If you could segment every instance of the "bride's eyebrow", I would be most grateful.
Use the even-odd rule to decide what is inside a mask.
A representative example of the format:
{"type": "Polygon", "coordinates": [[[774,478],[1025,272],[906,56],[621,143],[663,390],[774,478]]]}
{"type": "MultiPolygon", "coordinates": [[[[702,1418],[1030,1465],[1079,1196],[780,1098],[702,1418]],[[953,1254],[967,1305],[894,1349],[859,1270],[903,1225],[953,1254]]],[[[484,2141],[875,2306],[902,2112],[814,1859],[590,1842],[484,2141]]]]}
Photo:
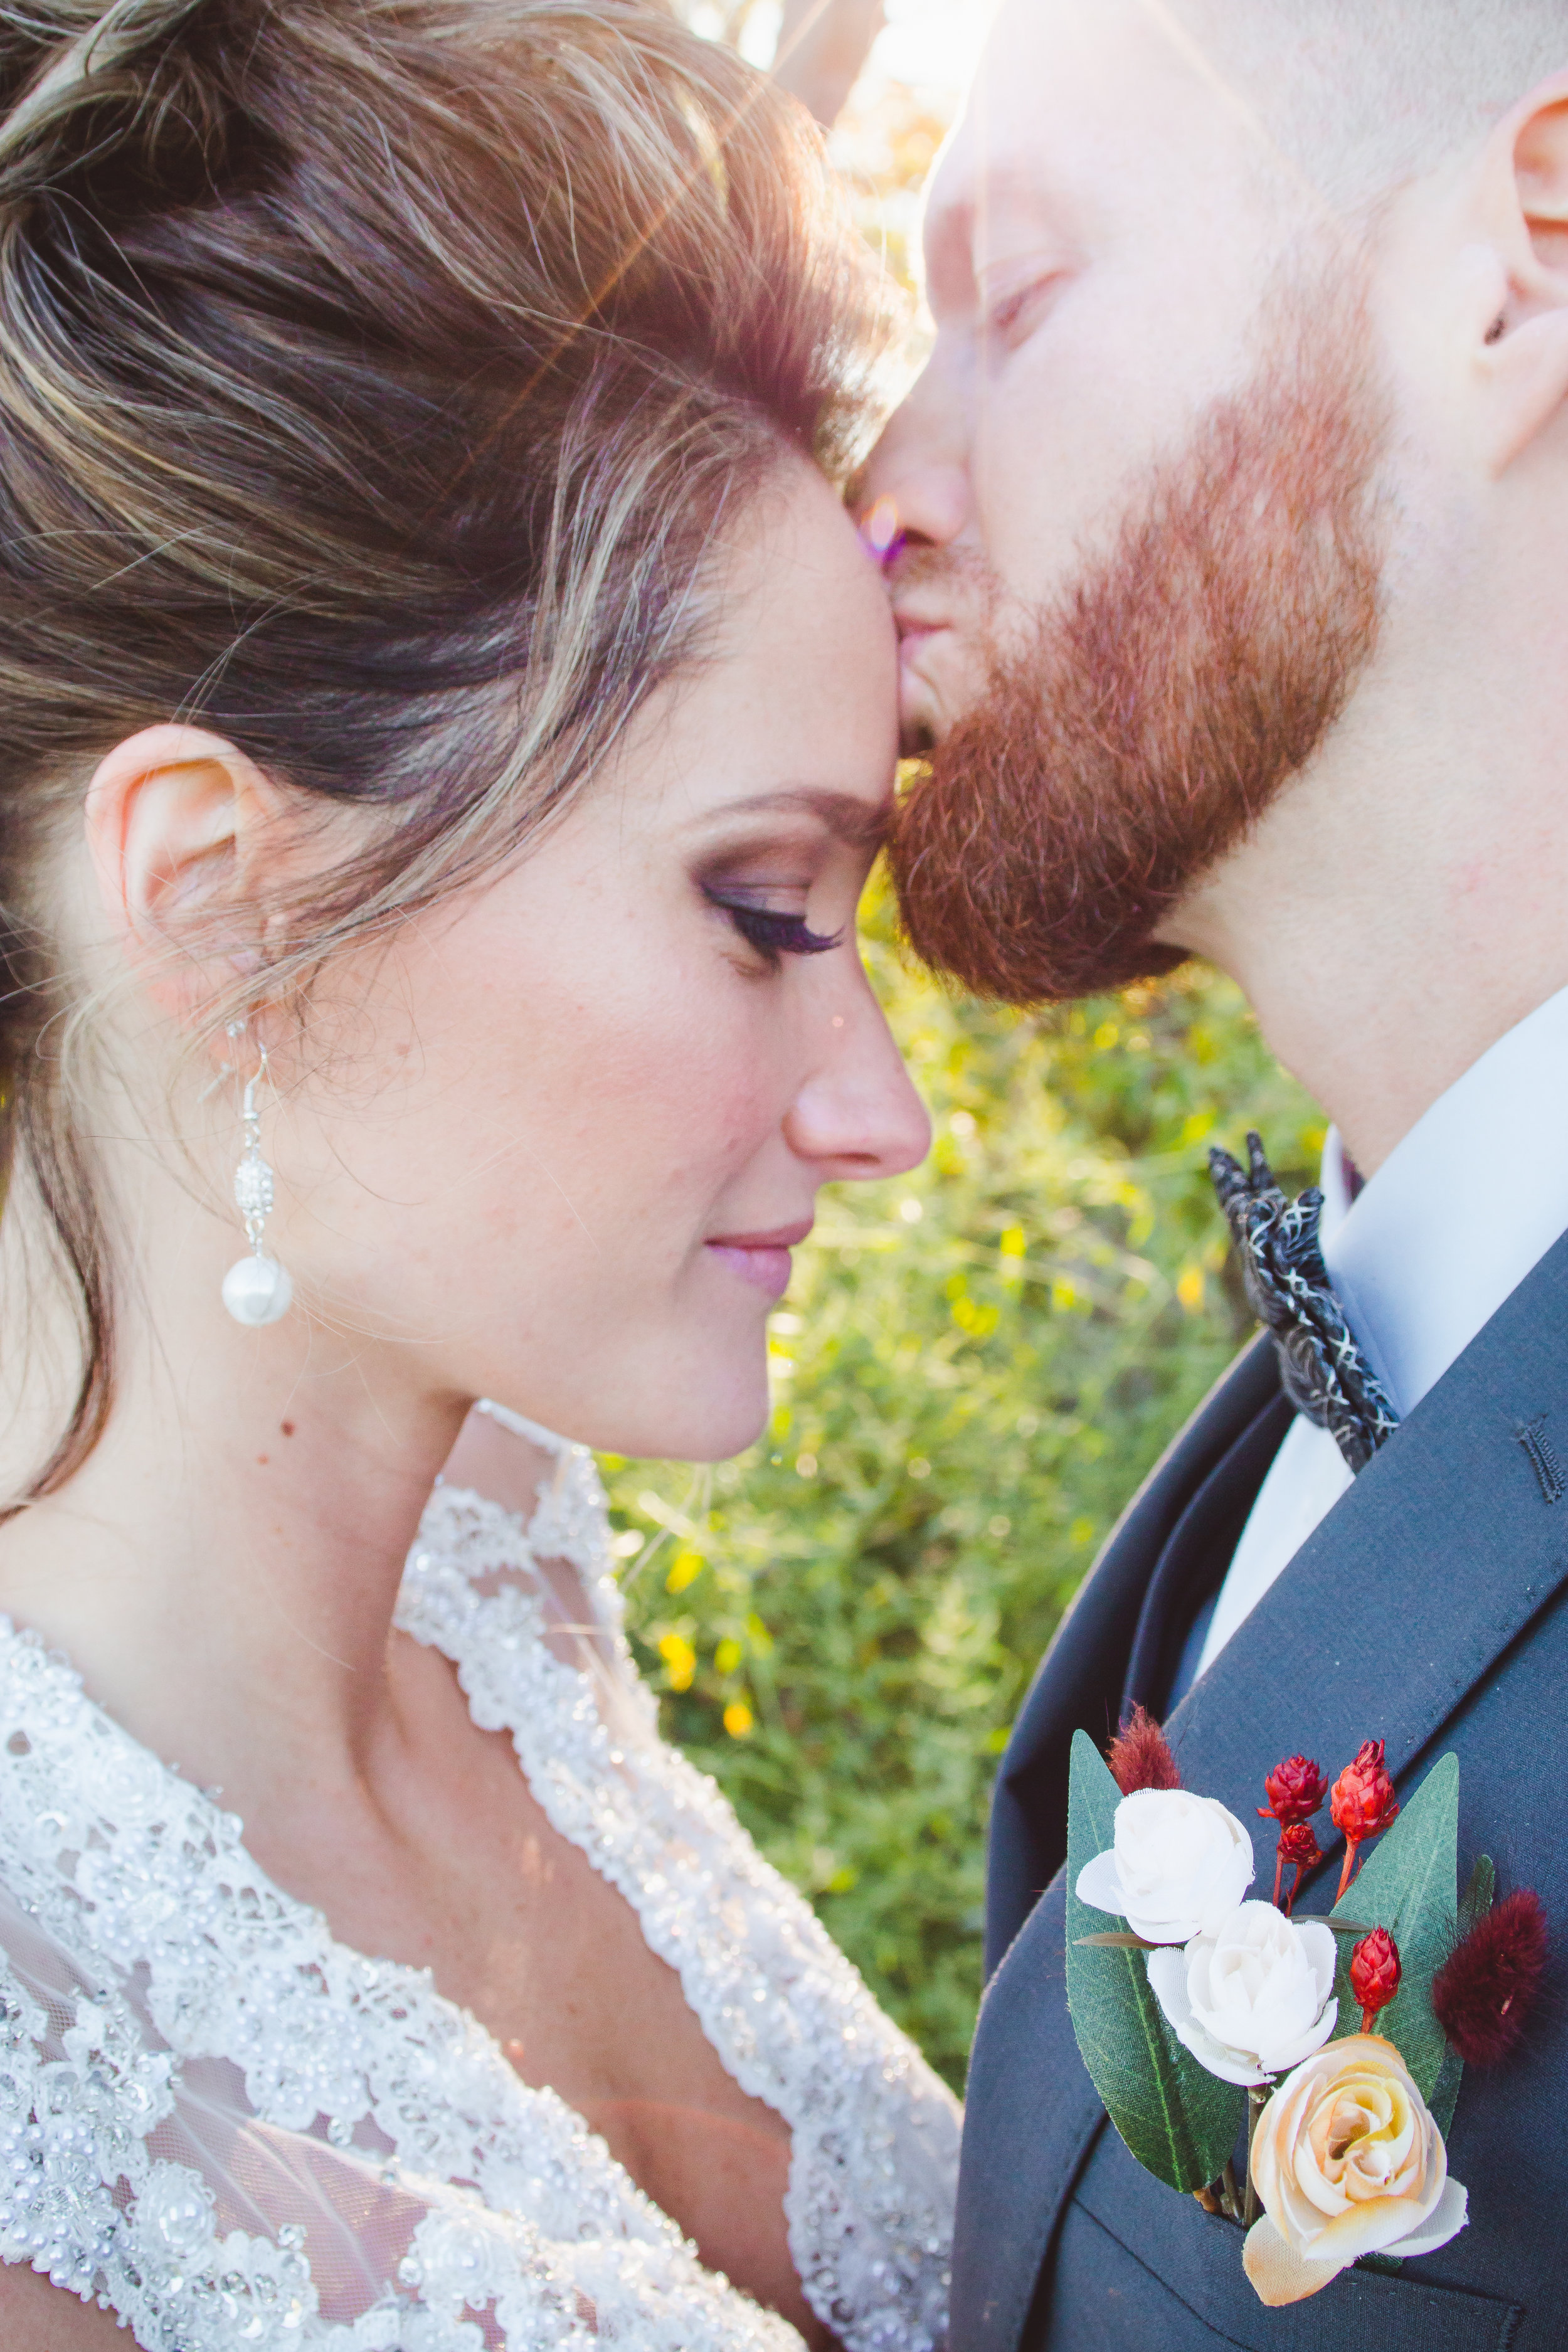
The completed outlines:
{"type": "Polygon", "coordinates": [[[805,814],[815,817],[835,837],[854,848],[874,850],[882,845],[890,827],[896,804],[891,794],[874,808],[857,795],[821,787],[797,787],[742,796],[704,811],[700,821],[705,826],[719,819],[754,814],[805,814]]]}

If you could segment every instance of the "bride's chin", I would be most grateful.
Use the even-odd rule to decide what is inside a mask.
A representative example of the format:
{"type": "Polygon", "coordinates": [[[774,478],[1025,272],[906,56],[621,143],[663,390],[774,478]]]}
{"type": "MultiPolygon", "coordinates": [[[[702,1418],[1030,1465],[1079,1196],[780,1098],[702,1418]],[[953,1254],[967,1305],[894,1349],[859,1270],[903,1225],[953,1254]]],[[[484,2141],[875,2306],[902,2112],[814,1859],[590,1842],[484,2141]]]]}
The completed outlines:
{"type": "Polygon", "coordinates": [[[595,1409],[590,1425],[568,1412],[552,1423],[548,1411],[537,1407],[528,1415],[554,1429],[554,1433],[587,1446],[594,1452],[630,1460],[718,1463],[745,1453],[765,1433],[772,1405],[763,1351],[759,1348],[753,1363],[742,1366],[733,1360],[695,1364],[672,1349],[663,1380],[643,1382],[627,1401],[627,1411],[595,1409]]]}
{"type": "Polygon", "coordinates": [[[746,1384],[744,1392],[731,1397],[715,1396],[710,1412],[683,1415],[682,1443],[670,1443],[662,1451],[662,1458],[713,1463],[728,1460],[747,1451],[766,1431],[771,1403],[764,1377],[755,1392],[746,1384]]]}

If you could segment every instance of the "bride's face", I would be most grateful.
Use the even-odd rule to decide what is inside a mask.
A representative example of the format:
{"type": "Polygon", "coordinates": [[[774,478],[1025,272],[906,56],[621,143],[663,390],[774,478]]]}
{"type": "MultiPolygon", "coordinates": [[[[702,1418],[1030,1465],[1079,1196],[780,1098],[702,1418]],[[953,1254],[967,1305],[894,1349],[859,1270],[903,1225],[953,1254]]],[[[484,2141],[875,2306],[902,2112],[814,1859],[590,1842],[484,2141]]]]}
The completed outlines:
{"type": "MultiPolygon", "coordinates": [[[[297,1290],[412,1377],[458,1400],[487,1392],[572,1437],[626,1454],[719,1458],[752,1442],[766,1416],[765,1318],[784,1291],[822,1183],[906,1171],[925,1155],[930,1129],[858,960],[854,918],[889,806],[897,741],[895,638],[878,574],[837,501],[815,474],[794,465],[741,533],[713,657],[660,696],[616,761],[525,859],[411,926],[354,1003],[369,1039],[339,1106],[317,1085],[280,1107],[268,1138],[280,1193],[267,1243],[293,1269],[297,1290]]],[[[281,1340],[294,1317],[256,1339],[281,1340]]]]}

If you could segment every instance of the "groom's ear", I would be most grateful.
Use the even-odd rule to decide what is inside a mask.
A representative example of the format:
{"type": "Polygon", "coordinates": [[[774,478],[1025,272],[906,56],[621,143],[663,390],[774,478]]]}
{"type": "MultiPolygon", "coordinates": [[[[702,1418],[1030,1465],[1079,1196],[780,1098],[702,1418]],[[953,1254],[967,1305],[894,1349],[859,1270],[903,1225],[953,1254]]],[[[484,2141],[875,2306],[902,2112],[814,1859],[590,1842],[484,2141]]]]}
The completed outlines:
{"type": "Polygon", "coordinates": [[[1567,71],[1538,86],[1493,130],[1482,159],[1480,186],[1486,239],[1500,268],[1503,298],[1486,323],[1480,357],[1487,396],[1487,451],[1493,474],[1500,474],[1568,404],[1568,76],[1567,71]]]}

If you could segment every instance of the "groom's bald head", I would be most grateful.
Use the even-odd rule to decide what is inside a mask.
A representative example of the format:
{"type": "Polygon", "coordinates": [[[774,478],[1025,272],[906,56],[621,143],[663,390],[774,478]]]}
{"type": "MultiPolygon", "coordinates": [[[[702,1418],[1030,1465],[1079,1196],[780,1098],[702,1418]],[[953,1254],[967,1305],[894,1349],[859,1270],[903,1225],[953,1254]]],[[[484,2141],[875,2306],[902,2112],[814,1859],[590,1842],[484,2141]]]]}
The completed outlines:
{"type": "Polygon", "coordinates": [[[1478,140],[1533,85],[1568,63],[1568,0],[1169,0],[1169,19],[1256,117],[1268,137],[1333,208],[1351,213],[1478,140]]]}

